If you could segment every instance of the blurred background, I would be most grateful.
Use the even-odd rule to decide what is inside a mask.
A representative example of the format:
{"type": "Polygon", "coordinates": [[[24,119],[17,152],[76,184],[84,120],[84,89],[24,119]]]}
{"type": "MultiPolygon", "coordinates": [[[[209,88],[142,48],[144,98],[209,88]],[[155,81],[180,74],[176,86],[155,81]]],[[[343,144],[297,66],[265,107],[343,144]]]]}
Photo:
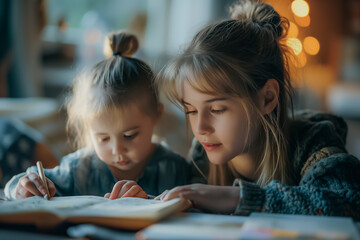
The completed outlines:
{"type": "MultiPolygon", "coordinates": [[[[64,99],[75,76],[86,66],[90,66],[104,58],[103,43],[107,33],[114,30],[127,29],[138,36],[140,43],[140,49],[134,56],[146,61],[156,72],[170,59],[178,54],[186,45],[200,28],[211,22],[228,18],[228,8],[236,1],[231,0],[88,0],[0,0],[0,7],[0,74],[0,117],[16,117],[39,133],[43,142],[58,161],[64,155],[74,150],[68,144],[65,129],[66,116],[63,107],[64,99]]],[[[292,82],[295,88],[294,103],[296,109],[311,109],[334,113],[345,118],[349,126],[347,145],[349,152],[360,158],[360,0],[278,0],[267,1],[282,15],[288,18],[290,22],[289,36],[285,42],[293,49],[295,56],[293,63],[297,68],[291,71],[292,82]]],[[[164,100],[166,111],[157,132],[159,136],[166,140],[172,149],[181,154],[186,156],[189,145],[186,141],[186,126],[183,114],[164,100]]]]}

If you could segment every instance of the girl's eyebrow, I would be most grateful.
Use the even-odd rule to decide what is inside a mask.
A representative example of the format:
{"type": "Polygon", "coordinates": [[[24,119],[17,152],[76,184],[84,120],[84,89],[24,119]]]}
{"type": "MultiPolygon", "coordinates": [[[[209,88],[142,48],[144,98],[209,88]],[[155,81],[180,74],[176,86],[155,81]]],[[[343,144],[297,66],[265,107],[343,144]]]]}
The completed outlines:
{"type": "MultiPolygon", "coordinates": [[[[209,103],[217,101],[223,101],[228,99],[226,98],[214,98],[212,99],[207,100],[204,102],[209,103]]],[[[181,101],[186,105],[191,105],[191,104],[183,100],[181,101]]]]}
{"type": "Polygon", "coordinates": [[[191,105],[191,104],[183,100],[182,99],[182,103],[186,105],[191,105]]]}
{"type": "MultiPolygon", "coordinates": [[[[137,126],[134,126],[136,127],[131,127],[122,131],[122,133],[124,133],[128,131],[135,130],[141,127],[137,126]]],[[[95,134],[99,136],[104,135],[108,135],[108,133],[104,133],[100,132],[95,134]]]]}
{"type": "Polygon", "coordinates": [[[99,132],[101,133],[96,133],[96,135],[107,135],[109,134],[103,133],[99,132]]]}
{"type": "Polygon", "coordinates": [[[122,131],[123,133],[128,131],[135,130],[141,127],[137,126],[133,126],[135,127],[131,127],[122,131]]]}
{"type": "Polygon", "coordinates": [[[228,99],[226,98],[215,98],[207,100],[205,102],[209,103],[217,101],[223,101],[228,99]]]}

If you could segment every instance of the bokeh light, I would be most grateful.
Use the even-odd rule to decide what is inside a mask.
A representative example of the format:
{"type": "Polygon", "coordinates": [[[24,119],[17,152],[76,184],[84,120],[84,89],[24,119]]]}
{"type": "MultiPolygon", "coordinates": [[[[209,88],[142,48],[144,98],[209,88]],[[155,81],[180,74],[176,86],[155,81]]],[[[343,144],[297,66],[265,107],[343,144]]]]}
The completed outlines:
{"type": "Polygon", "coordinates": [[[319,50],[320,50],[320,46],[319,42],[316,38],[309,36],[304,39],[303,44],[305,52],[310,55],[314,55],[318,54],[319,50]]]}
{"type": "Polygon", "coordinates": [[[309,6],[307,2],[303,0],[296,0],[292,2],[291,7],[292,10],[295,15],[299,17],[304,17],[308,15],[309,13],[309,6]]]}
{"type": "Polygon", "coordinates": [[[296,38],[288,38],[286,42],[287,46],[288,46],[294,51],[295,55],[299,55],[302,51],[302,44],[300,40],[296,38]]]}
{"type": "Polygon", "coordinates": [[[294,22],[290,21],[289,24],[288,37],[291,38],[296,38],[298,36],[299,30],[297,26],[294,22]]]}
{"type": "Polygon", "coordinates": [[[307,27],[311,25],[310,24],[311,20],[309,15],[308,15],[304,17],[299,17],[295,15],[294,16],[295,21],[299,26],[303,27],[307,27]]]}
{"type": "Polygon", "coordinates": [[[297,67],[301,68],[305,66],[307,63],[307,58],[305,53],[304,52],[300,52],[298,56],[297,54],[297,67]]]}

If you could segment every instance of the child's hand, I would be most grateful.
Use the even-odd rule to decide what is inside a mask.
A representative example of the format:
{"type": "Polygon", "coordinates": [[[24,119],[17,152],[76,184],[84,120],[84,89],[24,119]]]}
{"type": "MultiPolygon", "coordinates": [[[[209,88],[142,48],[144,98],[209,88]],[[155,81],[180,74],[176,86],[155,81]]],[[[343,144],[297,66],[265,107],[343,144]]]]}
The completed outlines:
{"type": "Polygon", "coordinates": [[[171,190],[166,190],[160,195],[155,198],[157,200],[165,200],[165,201],[176,198],[184,198],[190,200],[194,208],[204,209],[216,213],[231,213],[235,211],[236,207],[239,203],[240,197],[240,191],[239,187],[223,186],[218,186],[202,184],[192,184],[188,185],[176,187],[171,190]]]}
{"type": "Polygon", "coordinates": [[[113,188],[111,193],[107,193],[104,197],[112,200],[117,198],[132,197],[145,198],[147,200],[148,196],[143,190],[135,181],[127,180],[121,180],[116,183],[113,188]]]}
{"type": "MultiPolygon", "coordinates": [[[[38,175],[34,173],[30,173],[20,178],[15,190],[15,199],[20,199],[29,197],[34,196],[45,196],[47,193],[46,188],[44,184],[39,175],[38,175]]],[[[55,186],[53,182],[47,178],[46,177],[48,187],[49,189],[50,196],[48,197],[50,198],[54,196],[56,192],[56,190],[55,186]]]]}

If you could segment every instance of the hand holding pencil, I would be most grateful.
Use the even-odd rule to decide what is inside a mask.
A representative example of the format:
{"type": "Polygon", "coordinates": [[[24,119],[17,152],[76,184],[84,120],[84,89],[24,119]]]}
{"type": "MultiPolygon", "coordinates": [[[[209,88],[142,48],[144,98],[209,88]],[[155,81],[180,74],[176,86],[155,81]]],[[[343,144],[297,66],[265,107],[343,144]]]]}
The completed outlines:
{"type": "Polygon", "coordinates": [[[54,196],[56,192],[56,189],[54,184],[50,179],[46,178],[43,169],[41,162],[37,162],[38,174],[34,173],[30,173],[20,178],[15,190],[15,197],[16,199],[20,199],[29,197],[34,196],[42,196],[46,199],[48,200],[54,196]]]}

